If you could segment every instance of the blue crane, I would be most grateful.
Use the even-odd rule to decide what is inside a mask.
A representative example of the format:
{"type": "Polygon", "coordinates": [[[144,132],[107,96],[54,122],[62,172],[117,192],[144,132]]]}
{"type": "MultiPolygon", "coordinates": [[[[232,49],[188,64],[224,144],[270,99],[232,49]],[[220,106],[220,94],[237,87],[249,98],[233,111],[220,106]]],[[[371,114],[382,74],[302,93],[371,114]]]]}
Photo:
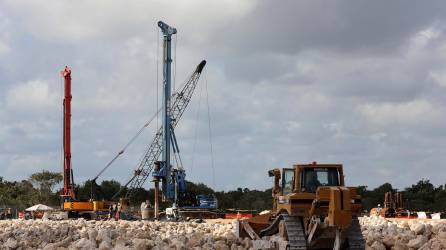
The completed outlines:
{"type": "MultiPolygon", "coordinates": [[[[155,216],[157,216],[159,211],[159,182],[161,182],[161,194],[163,201],[171,201],[174,208],[178,205],[179,194],[186,194],[185,170],[181,167],[181,158],[179,158],[179,149],[174,129],[177,125],[191,99],[205,65],[207,61],[204,60],[199,63],[194,71],[182,87],[179,92],[171,94],[171,62],[172,64],[171,47],[172,35],[176,34],[177,30],[163,22],[159,20],[158,25],[163,34],[163,94],[162,107],[157,114],[161,112],[162,120],[162,125],[157,131],[151,143],[146,150],[142,158],[136,168],[132,177],[121,189],[114,197],[115,198],[126,188],[128,187],[125,197],[127,199],[132,195],[134,191],[142,187],[151,174],[155,185],[155,216]],[[171,164],[171,150],[179,159],[180,165],[174,168],[171,164]]],[[[100,173],[94,180],[120,155],[125,151],[121,150],[118,154],[100,173]]],[[[206,201],[206,198],[199,196],[199,203],[206,201]]],[[[138,132],[137,137],[142,130],[149,125],[150,121],[138,132]]],[[[216,200],[213,206],[209,206],[216,209],[216,200]]]]}

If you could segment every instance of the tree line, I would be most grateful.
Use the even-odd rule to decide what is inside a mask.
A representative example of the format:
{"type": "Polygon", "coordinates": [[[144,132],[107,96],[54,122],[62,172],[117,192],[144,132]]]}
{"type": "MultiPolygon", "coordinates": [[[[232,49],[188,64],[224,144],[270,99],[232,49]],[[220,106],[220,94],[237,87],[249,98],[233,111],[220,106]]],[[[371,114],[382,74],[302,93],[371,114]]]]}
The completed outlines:
{"type": "MultiPolygon", "coordinates": [[[[27,207],[40,203],[56,207],[61,204],[60,194],[61,190],[56,188],[63,180],[61,173],[51,172],[46,170],[32,174],[28,179],[19,181],[8,181],[0,177],[0,208],[15,208],[22,210],[27,207]]],[[[379,204],[383,205],[384,195],[387,191],[398,192],[402,192],[405,205],[406,208],[414,211],[444,211],[446,208],[446,185],[435,186],[427,179],[422,179],[415,184],[401,190],[397,190],[389,183],[385,183],[378,187],[369,190],[367,186],[358,186],[358,192],[362,197],[363,206],[365,210],[369,210],[379,204]]],[[[271,209],[272,205],[272,189],[260,190],[251,190],[247,188],[239,188],[229,191],[215,191],[209,187],[202,183],[197,183],[187,182],[187,188],[189,195],[194,196],[194,195],[203,194],[213,195],[217,198],[220,209],[254,210],[258,212],[271,209]]],[[[99,185],[89,180],[81,184],[77,185],[77,196],[79,200],[87,200],[91,199],[100,200],[111,200],[120,189],[124,195],[127,190],[117,181],[113,180],[103,180],[99,185]]],[[[154,193],[153,189],[145,189],[141,188],[134,191],[130,200],[131,204],[138,206],[142,202],[147,200],[153,201],[154,193]]]]}
{"type": "Polygon", "coordinates": [[[417,183],[403,189],[399,190],[393,187],[390,183],[386,183],[372,190],[368,190],[366,186],[359,186],[358,191],[361,196],[364,209],[369,210],[379,204],[383,207],[384,199],[384,194],[387,192],[402,192],[404,207],[409,210],[414,211],[445,212],[446,208],[446,185],[435,186],[427,179],[420,179],[417,183]]]}

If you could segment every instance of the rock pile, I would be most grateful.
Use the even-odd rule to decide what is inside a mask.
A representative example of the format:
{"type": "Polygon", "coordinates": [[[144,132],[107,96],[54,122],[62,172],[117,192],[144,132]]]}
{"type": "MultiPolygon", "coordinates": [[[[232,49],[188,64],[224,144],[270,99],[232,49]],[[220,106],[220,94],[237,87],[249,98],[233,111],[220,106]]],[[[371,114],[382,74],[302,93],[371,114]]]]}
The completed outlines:
{"type": "Polygon", "coordinates": [[[103,250],[112,249],[202,249],[234,250],[249,249],[253,245],[249,239],[238,239],[234,233],[234,228],[233,224],[214,223],[176,222],[118,221],[88,221],[80,219],[78,220],[50,221],[46,220],[14,220],[0,221],[0,244],[3,249],[99,249],[103,250]]]}
{"type": "MultiPolygon", "coordinates": [[[[46,220],[8,220],[0,221],[0,241],[1,249],[43,249],[47,250],[56,249],[99,249],[103,250],[114,249],[196,249],[237,250],[253,248],[253,242],[247,238],[239,240],[234,233],[234,225],[221,223],[170,222],[124,221],[88,221],[80,219],[76,220],[50,221],[46,220]]],[[[446,220],[400,220],[396,219],[390,220],[378,217],[361,217],[360,221],[363,234],[367,244],[366,249],[384,250],[388,249],[401,250],[424,249],[446,249],[446,220]]]]}
{"type": "Polygon", "coordinates": [[[362,232],[367,244],[366,249],[384,250],[387,249],[403,250],[416,249],[421,249],[425,250],[430,249],[446,249],[446,221],[442,220],[429,220],[407,219],[385,219],[381,217],[374,217],[364,217],[360,218],[362,232]]]}

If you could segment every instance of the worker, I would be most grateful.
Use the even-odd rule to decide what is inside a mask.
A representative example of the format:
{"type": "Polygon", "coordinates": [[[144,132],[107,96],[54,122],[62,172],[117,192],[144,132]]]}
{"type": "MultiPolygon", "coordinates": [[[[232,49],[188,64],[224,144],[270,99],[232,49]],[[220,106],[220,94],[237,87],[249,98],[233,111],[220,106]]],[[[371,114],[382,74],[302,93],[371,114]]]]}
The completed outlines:
{"type": "Polygon", "coordinates": [[[108,208],[109,212],[108,219],[111,220],[109,219],[113,218],[113,206],[109,206],[109,210],[108,208]]]}
{"type": "Polygon", "coordinates": [[[315,192],[317,188],[317,187],[321,186],[321,184],[318,179],[317,177],[317,173],[311,170],[310,175],[307,181],[307,185],[306,185],[309,192],[315,192]]]}
{"type": "Polygon", "coordinates": [[[115,218],[116,216],[117,209],[117,205],[115,204],[114,203],[112,207],[111,218],[115,218]]]}
{"type": "Polygon", "coordinates": [[[381,204],[378,204],[377,209],[377,216],[380,216],[381,214],[382,209],[381,204]]]}
{"type": "Polygon", "coordinates": [[[121,205],[119,202],[117,206],[116,205],[116,210],[115,219],[118,220],[120,219],[121,213],[121,205]]]}
{"type": "Polygon", "coordinates": [[[11,208],[8,208],[6,214],[6,219],[12,219],[12,213],[11,208]]]}

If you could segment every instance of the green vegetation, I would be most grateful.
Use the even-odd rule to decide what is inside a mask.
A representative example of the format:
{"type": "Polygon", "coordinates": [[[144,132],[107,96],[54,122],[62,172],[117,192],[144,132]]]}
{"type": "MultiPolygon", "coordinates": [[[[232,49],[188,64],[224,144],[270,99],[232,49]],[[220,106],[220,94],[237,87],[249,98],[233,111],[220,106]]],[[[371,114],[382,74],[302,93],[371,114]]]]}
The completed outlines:
{"type": "Polygon", "coordinates": [[[53,192],[54,187],[64,179],[61,173],[57,173],[44,170],[41,172],[35,173],[30,176],[29,180],[38,191],[38,195],[37,198],[40,203],[48,204],[57,202],[59,199],[58,195],[53,192]]]}
{"type": "MultiPolygon", "coordinates": [[[[47,171],[43,171],[31,175],[28,180],[16,181],[7,181],[0,177],[0,208],[11,207],[21,209],[40,203],[55,206],[60,204],[59,190],[55,190],[55,187],[60,184],[63,178],[61,174],[47,171]]],[[[446,207],[446,185],[435,186],[426,179],[422,179],[415,184],[402,190],[395,190],[390,183],[386,183],[374,189],[370,190],[365,186],[358,187],[359,194],[363,197],[363,201],[364,209],[369,210],[379,204],[383,204],[384,194],[388,191],[399,191],[403,193],[403,197],[407,207],[411,210],[420,211],[443,211],[446,207]]],[[[191,182],[187,182],[187,188],[192,195],[205,194],[213,194],[218,198],[220,209],[226,209],[255,210],[260,211],[270,209],[272,204],[272,193],[270,188],[264,191],[255,190],[251,190],[247,188],[238,188],[232,191],[224,191],[216,192],[204,184],[200,183],[196,184],[191,182]]],[[[110,200],[117,191],[121,189],[121,184],[114,180],[104,180],[99,185],[88,180],[82,184],[77,186],[77,194],[80,200],[87,200],[92,197],[98,200],[110,200]]],[[[153,190],[139,189],[132,195],[131,203],[138,206],[143,201],[148,200],[153,201],[154,194],[153,190]]]]}
{"type": "Polygon", "coordinates": [[[363,198],[363,203],[364,209],[370,210],[371,208],[375,207],[379,204],[383,205],[384,194],[388,191],[396,192],[397,191],[402,192],[403,196],[403,201],[407,209],[417,211],[444,211],[446,208],[446,185],[441,185],[436,187],[426,179],[422,179],[415,184],[402,190],[394,189],[390,183],[386,183],[372,190],[367,190],[366,186],[359,187],[359,192],[363,198]]]}
{"type": "Polygon", "coordinates": [[[0,207],[12,207],[22,209],[39,203],[52,204],[58,204],[59,197],[55,191],[53,190],[55,186],[63,180],[61,173],[55,173],[47,171],[42,171],[31,175],[28,180],[17,181],[9,182],[0,177],[0,207]]]}
{"type": "Polygon", "coordinates": [[[238,188],[237,190],[225,192],[223,191],[214,193],[219,201],[219,207],[227,209],[230,208],[240,209],[247,210],[255,210],[259,211],[267,210],[271,209],[272,205],[272,189],[268,189],[264,191],[254,190],[250,190],[247,188],[238,188]]]}

